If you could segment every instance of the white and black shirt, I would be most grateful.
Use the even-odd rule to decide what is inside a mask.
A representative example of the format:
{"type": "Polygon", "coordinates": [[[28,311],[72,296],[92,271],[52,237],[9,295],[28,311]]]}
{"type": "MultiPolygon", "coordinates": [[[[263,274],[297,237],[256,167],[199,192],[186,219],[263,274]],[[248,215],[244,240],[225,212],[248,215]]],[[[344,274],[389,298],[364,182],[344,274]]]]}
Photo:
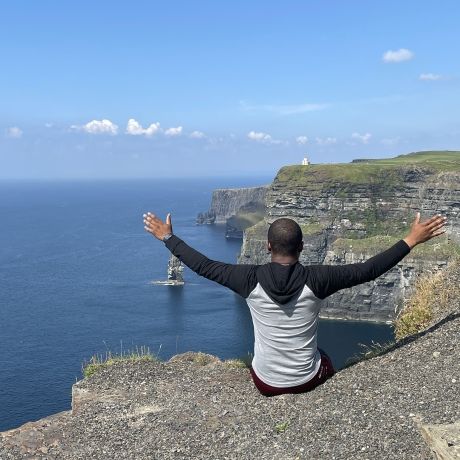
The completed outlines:
{"type": "Polygon", "coordinates": [[[165,244],[172,253],[197,274],[229,288],[246,299],[253,320],[255,340],[252,367],[257,376],[266,384],[282,388],[300,385],[309,381],[318,371],[320,364],[320,357],[317,347],[317,333],[318,317],[322,300],[339,290],[373,280],[393,267],[411,251],[409,247],[402,239],[387,250],[361,263],[336,266],[320,265],[304,266],[298,262],[288,266],[273,262],[261,265],[229,264],[211,260],[189,246],[174,234],[165,244]]]}

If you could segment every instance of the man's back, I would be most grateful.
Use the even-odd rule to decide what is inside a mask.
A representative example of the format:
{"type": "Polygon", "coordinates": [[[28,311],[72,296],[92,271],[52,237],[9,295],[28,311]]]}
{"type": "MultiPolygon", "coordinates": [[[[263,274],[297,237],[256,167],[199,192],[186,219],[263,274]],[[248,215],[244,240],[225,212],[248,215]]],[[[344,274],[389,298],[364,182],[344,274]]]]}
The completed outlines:
{"type": "Polygon", "coordinates": [[[251,312],[254,328],[254,358],[252,364],[254,370],[261,380],[274,387],[290,387],[300,385],[311,379],[317,373],[320,363],[320,356],[317,350],[317,327],[321,301],[316,297],[308,286],[304,284],[301,292],[284,304],[276,303],[259,283],[246,299],[251,312]]]}
{"type": "Polygon", "coordinates": [[[317,348],[317,323],[322,300],[338,290],[376,278],[400,261],[410,250],[407,244],[401,240],[389,249],[363,263],[335,266],[318,265],[304,266],[298,262],[291,264],[284,264],[273,262],[261,265],[248,265],[228,264],[212,260],[190,247],[174,234],[166,243],[167,248],[177,257],[198,274],[229,288],[246,299],[252,316],[255,340],[252,366],[257,376],[265,383],[271,386],[281,388],[297,386],[309,381],[316,373],[320,364],[320,355],[317,348]]]}
{"type": "Polygon", "coordinates": [[[152,214],[144,215],[145,229],[164,242],[166,247],[186,265],[198,274],[229,288],[246,299],[253,319],[255,340],[252,375],[256,386],[265,394],[306,391],[321,383],[334,373],[328,356],[317,350],[317,324],[321,301],[338,290],[351,287],[375,279],[393,267],[407,255],[414,246],[443,233],[446,219],[438,215],[421,224],[419,212],[408,236],[391,247],[362,263],[333,266],[319,265],[303,266],[298,261],[303,245],[301,229],[295,221],[285,218],[278,219],[270,226],[268,234],[268,250],[272,252],[272,262],[262,265],[248,265],[228,264],[212,260],[197,251],[173,234],[169,214],[165,224],[152,214]]]}

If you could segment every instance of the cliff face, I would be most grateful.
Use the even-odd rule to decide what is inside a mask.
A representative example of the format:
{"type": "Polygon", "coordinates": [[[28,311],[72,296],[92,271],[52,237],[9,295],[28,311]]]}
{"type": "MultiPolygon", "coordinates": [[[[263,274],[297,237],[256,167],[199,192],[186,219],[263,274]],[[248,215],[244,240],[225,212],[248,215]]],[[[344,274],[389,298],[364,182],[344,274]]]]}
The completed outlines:
{"type": "Polygon", "coordinates": [[[215,223],[226,223],[227,219],[238,214],[241,208],[254,206],[255,207],[261,203],[265,203],[265,196],[269,186],[259,186],[261,187],[226,189],[218,189],[213,191],[211,205],[209,212],[216,215],[215,223]]]}
{"type": "Polygon", "coordinates": [[[301,226],[304,234],[305,248],[300,258],[303,264],[343,264],[363,261],[392,244],[405,235],[417,211],[422,211],[422,219],[440,212],[449,218],[447,235],[417,248],[396,267],[376,281],[334,294],[326,302],[322,311],[324,317],[388,321],[393,319],[397,308],[416,275],[427,270],[436,270],[444,266],[451,256],[459,252],[460,244],[460,152],[430,153],[401,156],[393,159],[336,165],[293,166],[282,168],[267,192],[265,220],[245,231],[239,263],[263,263],[269,261],[269,255],[266,250],[266,236],[269,223],[280,217],[294,218],[301,226]]]}

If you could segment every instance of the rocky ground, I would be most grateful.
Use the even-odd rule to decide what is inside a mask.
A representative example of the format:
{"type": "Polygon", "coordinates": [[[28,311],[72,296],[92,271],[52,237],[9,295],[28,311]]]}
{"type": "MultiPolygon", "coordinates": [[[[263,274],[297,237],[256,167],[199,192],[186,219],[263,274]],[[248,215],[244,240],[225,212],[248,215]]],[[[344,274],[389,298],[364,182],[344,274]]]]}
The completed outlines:
{"type": "Polygon", "coordinates": [[[34,459],[318,459],[433,459],[432,449],[443,449],[449,456],[441,458],[460,458],[460,441],[458,423],[460,419],[460,314],[456,312],[420,335],[399,344],[382,355],[344,369],[322,386],[309,393],[268,398],[261,396],[254,387],[247,369],[232,367],[211,356],[190,353],[179,355],[167,362],[120,363],[102,370],[91,377],[77,383],[73,389],[73,409],[0,434],[0,456],[1,460],[27,458],[34,459]]]}

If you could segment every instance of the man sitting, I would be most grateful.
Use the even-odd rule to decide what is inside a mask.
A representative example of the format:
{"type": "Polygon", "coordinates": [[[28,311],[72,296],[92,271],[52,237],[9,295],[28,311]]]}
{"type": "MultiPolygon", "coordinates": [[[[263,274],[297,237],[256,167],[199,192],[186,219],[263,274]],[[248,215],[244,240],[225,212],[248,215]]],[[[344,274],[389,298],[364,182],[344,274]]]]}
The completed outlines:
{"type": "Polygon", "coordinates": [[[270,226],[268,232],[268,249],[271,253],[271,262],[263,265],[229,264],[211,260],[189,246],[173,233],[170,213],[164,222],[149,211],[144,217],[145,230],[164,242],[167,248],[180,260],[197,274],[229,288],[246,299],[253,321],[255,341],[251,373],[254,383],[261,393],[268,396],[309,391],[326,380],[334,374],[333,366],[328,356],[317,348],[317,326],[322,300],[341,289],[347,288],[373,280],[393,267],[405,257],[413,247],[443,233],[446,218],[437,215],[424,222],[420,222],[420,212],[416,216],[408,236],[391,247],[364,262],[337,266],[317,265],[305,266],[299,263],[299,256],[303,248],[302,233],[298,224],[293,219],[283,218],[275,220],[270,226]]]}

